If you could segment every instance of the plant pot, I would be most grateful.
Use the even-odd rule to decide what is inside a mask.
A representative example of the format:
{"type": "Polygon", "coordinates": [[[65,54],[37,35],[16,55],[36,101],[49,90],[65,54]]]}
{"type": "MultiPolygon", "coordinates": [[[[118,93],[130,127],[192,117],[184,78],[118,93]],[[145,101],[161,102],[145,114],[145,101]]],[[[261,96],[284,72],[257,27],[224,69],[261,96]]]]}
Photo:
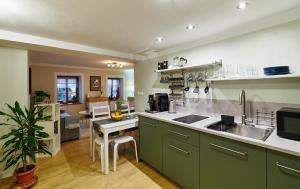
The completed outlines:
{"type": "Polygon", "coordinates": [[[21,167],[17,168],[15,172],[15,176],[17,181],[17,185],[24,186],[26,186],[34,182],[35,178],[35,175],[34,175],[36,167],[34,164],[28,164],[26,165],[27,171],[25,172],[23,172],[23,167],[21,167]]]}

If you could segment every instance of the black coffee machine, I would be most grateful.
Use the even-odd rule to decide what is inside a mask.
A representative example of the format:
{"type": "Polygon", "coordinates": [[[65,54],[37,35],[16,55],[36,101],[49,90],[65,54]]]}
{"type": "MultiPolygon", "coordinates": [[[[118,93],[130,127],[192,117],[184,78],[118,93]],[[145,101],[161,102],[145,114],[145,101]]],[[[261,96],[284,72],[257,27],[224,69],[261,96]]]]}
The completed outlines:
{"type": "Polygon", "coordinates": [[[166,93],[155,93],[156,111],[157,110],[159,112],[168,111],[169,109],[169,103],[168,94],[166,93]]]}
{"type": "Polygon", "coordinates": [[[149,107],[146,108],[146,112],[148,112],[152,113],[157,111],[156,108],[156,103],[154,97],[154,95],[149,95],[148,98],[148,102],[147,106],[149,107]]]}

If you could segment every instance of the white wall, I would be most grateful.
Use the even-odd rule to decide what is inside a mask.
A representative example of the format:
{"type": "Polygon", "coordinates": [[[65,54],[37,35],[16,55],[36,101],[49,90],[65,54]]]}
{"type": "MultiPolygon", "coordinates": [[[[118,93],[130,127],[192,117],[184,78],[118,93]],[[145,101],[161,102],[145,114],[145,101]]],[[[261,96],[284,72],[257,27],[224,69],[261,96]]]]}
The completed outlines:
{"type": "MultiPolygon", "coordinates": [[[[2,111],[7,109],[5,105],[6,103],[13,104],[16,100],[19,101],[22,106],[28,106],[29,101],[28,92],[28,71],[27,54],[27,50],[24,50],[8,48],[0,47],[0,108],[2,111]]],[[[11,174],[12,170],[7,171],[3,171],[3,165],[0,165],[0,178],[4,177],[11,174]]],[[[0,126],[0,136],[6,133],[10,128],[6,126],[0,126]]],[[[0,123],[5,120],[0,116],[0,123]]],[[[2,146],[4,141],[0,141],[0,147],[2,146]]],[[[2,150],[0,149],[0,155],[2,150]]]]}
{"type": "MultiPolygon", "coordinates": [[[[237,64],[248,65],[254,65],[258,68],[262,69],[262,67],[267,66],[289,65],[292,73],[300,73],[300,19],[293,22],[274,27],[225,40],[190,49],[166,56],[138,63],[135,67],[136,102],[138,110],[143,110],[149,93],[160,91],[168,86],[159,83],[160,75],[154,72],[157,67],[157,62],[163,60],[167,60],[171,61],[174,56],[182,56],[188,59],[190,64],[196,65],[209,63],[215,60],[222,59],[224,66],[232,65],[233,69],[237,64]]],[[[281,79],[279,80],[267,80],[245,81],[230,81],[216,82],[213,86],[213,90],[210,95],[206,95],[202,92],[200,95],[188,94],[188,97],[192,97],[237,100],[240,89],[245,88],[248,100],[269,102],[288,103],[293,103],[300,104],[300,100],[298,97],[300,93],[300,79],[281,79]]]]}

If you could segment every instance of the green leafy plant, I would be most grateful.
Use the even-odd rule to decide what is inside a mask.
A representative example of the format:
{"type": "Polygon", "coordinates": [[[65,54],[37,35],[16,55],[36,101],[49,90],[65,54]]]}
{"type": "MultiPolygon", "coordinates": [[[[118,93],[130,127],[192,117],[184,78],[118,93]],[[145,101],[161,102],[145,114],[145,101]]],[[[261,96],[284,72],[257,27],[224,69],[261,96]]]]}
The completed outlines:
{"type": "Polygon", "coordinates": [[[122,104],[122,100],[121,99],[117,99],[116,102],[116,110],[117,112],[121,112],[122,104]]]}
{"type": "Polygon", "coordinates": [[[38,122],[49,119],[50,116],[44,116],[41,112],[47,107],[40,107],[32,105],[28,110],[26,107],[23,110],[17,100],[13,106],[6,104],[11,112],[7,113],[0,111],[0,116],[5,117],[7,122],[1,123],[0,122],[0,126],[13,126],[10,132],[0,137],[0,140],[4,140],[6,141],[2,147],[3,151],[3,156],[0,160],[0,163],[5,162],[5,170],[13,166],[17,166],[21,163],[23,168],[23,172],[28,171],[27,166],[29,159],[36,163],[36,152],[51,155],[51,152],[48,151],[48,147],[41,139],[49,137],[48,133],[43,132],[44,127],[38,125],[38,122]]]}
{"type": "Polygon", "coordinates": [[[73,96],[72,101],[74,103],[78,103],[79,101],[78,97],[77,96],[73,96]]]}
{"type": "Polygon", "coordinates": [[[50,100],[51,95],[48,93],[44,91],[35,91],[35,96],[33,98],[34,103],[36,102],[38,103],[43,102],[45,98],[49,98],[50,100]]]}

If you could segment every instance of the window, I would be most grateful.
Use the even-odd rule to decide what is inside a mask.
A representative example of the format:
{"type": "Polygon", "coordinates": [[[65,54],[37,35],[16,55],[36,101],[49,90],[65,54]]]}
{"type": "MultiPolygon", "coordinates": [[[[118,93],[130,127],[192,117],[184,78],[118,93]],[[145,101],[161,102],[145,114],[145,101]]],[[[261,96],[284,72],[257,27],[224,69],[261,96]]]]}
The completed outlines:
{"type": "Polygon", "coordinates": [[[108,95],[109,99],[117,99],[121,97],[122,99],[122,92],[120,92],[124,89],[122,89],[122,85],[121,78],[108,78],[108,95]]]}
{"type": "Polygon", "coordinates": [[[79,101],[79,77],[75,76],[58,76],[57,79],[57,102],[64,103],[78,103],[79,101]]]}

